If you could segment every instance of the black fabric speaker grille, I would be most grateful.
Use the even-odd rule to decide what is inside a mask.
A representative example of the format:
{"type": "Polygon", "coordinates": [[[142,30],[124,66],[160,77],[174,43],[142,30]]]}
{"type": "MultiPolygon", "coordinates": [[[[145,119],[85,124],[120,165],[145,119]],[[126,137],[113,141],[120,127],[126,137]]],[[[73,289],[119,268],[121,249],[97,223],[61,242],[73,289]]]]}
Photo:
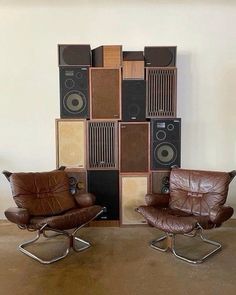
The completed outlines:
{"type": "Polygon", "coordinates": [[[73,65],[74,66],[87,66],[91,65],[91,50],[90,45],[59,45],[59,65],[62,66],[68,65],[69,66],[73,65]]]}
{"type": "Polygon", "coordinates": [[[154,47],[145,47],[144,52],[145,59],[145,63],[147,67],[168,67],[175,66],[176,62],[176,47],[158,47],[152,46],[154,47]]]}
{"type": "Polygon", "coordinates": [[[96,203],[102,206],[106,207],[106,211],[98,217],[98,219],[109,220],[119,220],[119,171],[115,170],[109,171],[104,171],[98,170],[100,171],[88,171],[88,191],[96,196],[96,203]]]}
{"type": "Polygon", "coordinates": [[[145,116],[146,100],[146,81],[142,80],[123,80],[122,83],[122,120],[125,121],[144,121],[146,120],[145,116]]]}
{"type": "Polygon", "coordinates": [[[89,82],[89,72],[87,67],[60,67],[60,90],[61,112],[61,118],[88,118],[89,114],[89,86],[88,88],[89,82]]]}

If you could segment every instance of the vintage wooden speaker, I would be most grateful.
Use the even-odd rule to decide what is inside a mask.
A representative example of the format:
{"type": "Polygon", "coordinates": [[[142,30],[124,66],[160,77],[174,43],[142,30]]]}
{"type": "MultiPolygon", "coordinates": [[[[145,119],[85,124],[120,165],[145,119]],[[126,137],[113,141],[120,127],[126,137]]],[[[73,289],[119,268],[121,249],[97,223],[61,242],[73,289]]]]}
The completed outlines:
{"type": "Polygon", "coordinates": [[[92,50],[92,54],[93,66],[96,67],[106,67],[117,68],[122,66],[122,46],[120,45],[104,45],[106,46],[101,46],[96,48],[92,50]]]}
{"type": "Polygon", "coordinates": [[[170,117],[176,117],[177,92],[177,68],[146,68],[147,90],[147,100],[146,102],[147,112],[146,116],[150,118],[163,117],[169,118],[170,117]]]}
{"type": "Polygon", "coordinates": [[[86,168],[86,120],[68,119],[56,119],[56,129],[57,151],[57,167],[64,166],[69,167],[86,168]]]}
{"type": "Polygon", "coordinates": [[[82,170],[77,168],[66,168],[65,171],[67,174],[69,178],[70,191],[72,195],[74,195],[80,193],[86,193],[87,191],[87,174],[86,170],[82,170]]]}
{"type": "Polygon", "coordinates": [[[141,51],[124,51],[123,54],[123,79],[139,79],[144,80],[144,59],[143,52],[141,51]]]}
{"type": "Polygon", "coordinates": [[[58,48],[59,66],[91,66],[92,59],[91,58],[91,50],[90,45],[86,44],[78,44],[80,45],[72,44],[61,44],[57,46],[59,47],[58,48]]]}
{"type": "Polygon", "coordinates": [[[88,121],[88,133],[87,137],[88,143],[88,154],[87,161],[88,161],[87,165],[88,169],[106,169],[104,170],[111,169],[118,169],[118,128],[117,121],[88,121]]]}
{"type": "Polygon", "coordinates": [[[90,119],[115,119],[117,120],[121,118],[121,77],[121,73],[120,69],[96,68],[90,68],[90,82],[91,104],[90,102],[91,110],[91,114],[90,119]]]}
{"type": "Polygon", "coordinates": [[[136,212],[135,213],[135,208],[145,204],[145,196],[149,191],[149,175],[121,175],[120,180],[121,210],[121,224],[126,225],[145,224],[146,222],[142,216],[136,212]]]}
{"type": "Polygon", "coordinates": [[[149,172],[149,122],[121,122],[119,126],[120,134],[120,170],[122,173],[129,172],[149,172]]]}
{"type": "Polygon", "coordinates": [[[168,194],[169,192],[169,184],[170,170],[162,170],[160,171],[153,171],[151,174],[151,189],[152,193],[168,194]]]}
{"type": "Polygon", "coordinates": [[[148,67],[175,67],[176,63],[176,53],[177,47],[175,46],[146,46],[144,49],[145,62],[145,66],[148,67]]]}

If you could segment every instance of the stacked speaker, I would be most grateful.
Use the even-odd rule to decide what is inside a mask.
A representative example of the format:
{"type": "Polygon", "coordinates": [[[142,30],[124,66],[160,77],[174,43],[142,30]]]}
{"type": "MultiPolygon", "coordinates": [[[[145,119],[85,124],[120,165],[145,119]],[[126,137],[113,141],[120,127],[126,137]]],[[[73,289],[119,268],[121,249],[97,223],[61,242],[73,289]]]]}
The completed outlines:
{"type": "Polygon", "coordinates": [[[90,45],[58,45],[60,84],[60,110],[61,118],[56,120],[57,158],[57,167],[65,166],[70,180],[71,194],[88,191],[96,195],[97,203],[107,208],[95,224],[100,225],[128,225],[145,223],[141,216],[133,210],[138,206],[144,203],[144,197],[147,192],[168,193],[169,189],[169,173],[171,166],[176,165],[180,166],[180,141],[181,120],[176,118],[177,90],[176,47],[165,47],[151,46],[145,47],[143,51],[122,51],[122,45],[107,45],[98,47],[92,50],[90,45]]]}

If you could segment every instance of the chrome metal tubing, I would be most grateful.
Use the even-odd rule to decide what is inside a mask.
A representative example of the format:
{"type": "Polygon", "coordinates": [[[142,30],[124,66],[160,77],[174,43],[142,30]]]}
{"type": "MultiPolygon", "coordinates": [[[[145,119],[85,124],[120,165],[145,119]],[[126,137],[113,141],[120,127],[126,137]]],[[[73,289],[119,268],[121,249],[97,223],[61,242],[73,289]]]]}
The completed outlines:
{"type": "Polygon", "coordinates": [[[160,238],[155,239],[150,242],[150,247],[160,251],[163,252],[164,252],[168,251],[169,247],[167,246],[164,248],[159,247],[156,245],[157,243],[162,241],[166,239],[167,239],[167,235],[163,235],[165,236],[161,236],[160,238]]]}

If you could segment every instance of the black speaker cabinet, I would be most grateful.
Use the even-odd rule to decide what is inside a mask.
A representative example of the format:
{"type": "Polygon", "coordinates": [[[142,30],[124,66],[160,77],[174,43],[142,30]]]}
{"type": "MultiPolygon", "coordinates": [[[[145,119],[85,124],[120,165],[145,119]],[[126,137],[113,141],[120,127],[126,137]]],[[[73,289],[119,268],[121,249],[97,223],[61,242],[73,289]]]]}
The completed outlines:
{"type": "Polygon", "coordinates": [[[90,66],[92,62],[92,58],[91,49],[90,45],[86,44],[74,45],[65,44],[61,44],[57,46],[59,47],[58,48],[59,66],[90,66]]]}
{"type": "Polygon", "coordinates": [[[145,66],[148,67],[174,67],[176,64],[176,51],[177,47],[175,46],[166,46],[162,47],[154,46],[148,46],[144,48],[145,66]]]}
{"type": "Polygon", "coordinates": [[[145,116],[146,104],[146,81],[144,80],[123,80],[122,83],[122,120],[125,121],[144,121],[146,120],[145,116]]]}
{"type": "Polygon", "coordinates": [[[171,168],[171,166],[176,165],[180,168],[181,158],[181,121],[180,117],[175,119],[151,119],[151,160],[152,170],[165,169],[171,168]]]}
{"type": "Polygon", "coordinates": [[[98,219],[103,220],[119,220],[119,170],[108,170],[110,171],[100,170],[101,171],[96,170],[97,171],[88,171],[88,191],[96,196],[96,203],[101,206],[106,207],[106,211],[99,216],[98,219]]]}
{"type": "Polygon", "coordinates": [[[61,118],[88,118],[89,116],[89,67],[60,67],[60,102],[61,118]]]}
{"type": "Polygon", "coordinates": [[[170,190],[169,189],[169,184],[170,170],[163,170],[159,171],[153,171],[151,174],[151,187],[152,193],[168,194],[170,190]]]}

